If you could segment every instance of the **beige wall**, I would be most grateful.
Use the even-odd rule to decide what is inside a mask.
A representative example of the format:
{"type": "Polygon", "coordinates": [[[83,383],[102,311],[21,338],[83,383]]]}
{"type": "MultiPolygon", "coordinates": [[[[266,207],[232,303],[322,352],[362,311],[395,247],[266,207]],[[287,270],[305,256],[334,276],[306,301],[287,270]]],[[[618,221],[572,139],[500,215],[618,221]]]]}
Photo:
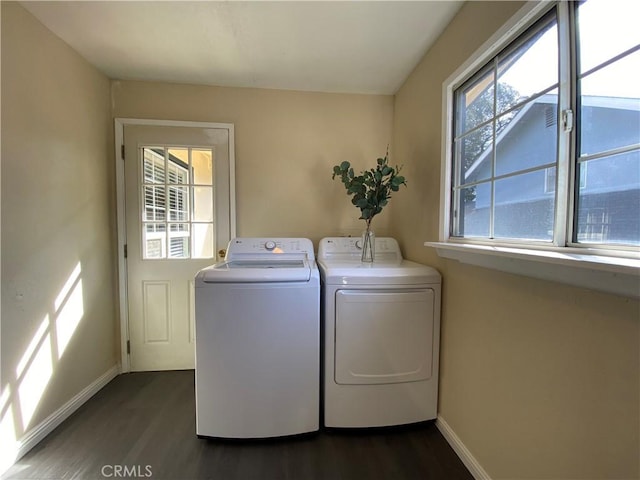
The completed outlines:
{"type": "Polygon", "coordinates": [[[441,151],[441,94],[443,81],[521,6],[511,2],[468,2],[398,92],[395,100],[394,147],[397,161],[404,162],[410,185],[392,204],[392,230],[411,259],[436,265],[443,274],[443,308],[441,350],[440,414],[493,479],[630,479],[639,477],[640,427],[640,309],[637,301],[460,264],[438,258],[433,250],[422,246],[423,241],[437,241],[441,151]]]}
{"type": "MultiPolygon", "coordinates": [[[[343,234],[359,234],[364,228],[364,222],[358,219],[360,212],[351,204],[341,183],[331,179],[332,166],[348,159],[358,170],[373,167],[377,158],[384,155],[387,144],[391,142],[393,114],[393,96],[327,94],[277,90],[197,86],[142,82],[114,81],[112,88],[114,117],[201,121],[231,123],[235,124],[237,229],[237,236],[298,236],[311,238],[316,244],[324,236],[343,234]]],[[[389,217],[383,212],[374,222],[374,228],[381,234],[388,233],[389,217]]]]}
{"type": "MultiPolygon", "coordinates": [[[[109,81],[15,2],[1,2],[2,117],[2,186],[2,296],[1,339],[2,425],[12,425],[18,439],[116,364],[115,314],[111,227],[112,223],[113,184],[110,131],[109,81]]],[[[4,457],[8,445],[3,443],[4,457]]]]}

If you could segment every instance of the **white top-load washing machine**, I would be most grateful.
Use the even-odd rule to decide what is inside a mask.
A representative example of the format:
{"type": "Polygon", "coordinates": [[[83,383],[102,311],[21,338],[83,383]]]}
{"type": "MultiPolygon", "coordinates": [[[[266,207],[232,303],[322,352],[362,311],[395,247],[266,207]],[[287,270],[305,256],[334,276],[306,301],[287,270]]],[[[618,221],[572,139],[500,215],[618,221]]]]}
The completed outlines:
{"type": "Polygon", "coordinates": [[[324,399],[324,425],[328,427],[358,428],[409,424],[436,418],[437,412],[441,286],[441,276],[435,269],[403,259],[397,242],[392,238],[378,237],[375,241],[375,258],[373,263],[361,263],[360,239],[337,237],[321,239],[317,253],[322,283],[322,301],[324,336],[324,369],[323,373],[324,399]]]}
{"type": "Polygon", "coordinates": [[[319,274],[311,241],[303,238],[236,238],[229,243],[225,261],[201,270],[195,278],[196,356],[196,429],[198,436],[229,438],[261,438],[291,435],[319,430],[320,322],[319,310],[320,294],[319,274]]]}

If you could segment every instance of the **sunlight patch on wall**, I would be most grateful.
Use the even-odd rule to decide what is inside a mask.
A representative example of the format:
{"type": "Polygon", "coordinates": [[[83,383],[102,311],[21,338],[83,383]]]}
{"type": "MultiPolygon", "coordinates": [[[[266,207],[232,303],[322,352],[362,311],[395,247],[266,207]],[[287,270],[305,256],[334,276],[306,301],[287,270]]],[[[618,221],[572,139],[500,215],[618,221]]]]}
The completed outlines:
{"type": "Polygon", "coordinates": [[[0,397],[0,410],[1,414],[0,427],[0,445],[3,445],[0,449],[0,473],[5,471],[15,461],[19,448],[19,443],[16,439],[15,429],[12,406],[10,402],[11,396],[11,389],[7,384],[0,397]]]}
{"type": "Polygon", "coordinates": [[[30,363],[21,380],[18,387],[18,396],[20,400],[20,409],[22,417],[22,425],[26,427],[30,422],[41,399],[43,393],[53,373],[51,345],[51,336],[48,332],[39,343],[40,345],[34,355],[30,360],[30,363]]]}
{"type": "Polygon", "coordinates": [[[63,305],[70,291],[74,286],[80,277],[81,271],[81,265],[82,264],[78,263],[68,278],[57,297],[54,303],[54,307],[57,312],[63,305]]]}
{"type": "Polygon", "coordinates": [[[35,355],[36,351],[40,346],[41,342],[48,330],[50,321],[49,315],[46,315],[25,351],[16,369],[16,377],[19,381],[24,373],[30,366],[30,364],[35,355]]]}
{"type": "Polygon", "coordinates": [[[61,358],[78,325],[84,314],[82,282],[80,278],[81,269],[79,262],[76,268],[63,288],[55,303],[57,315],[56,320],[56,334],[58,354],[58,359],[61,358]]]}
{"type": "Polygon", "coordinates": [[[84,307],[81,265],[79,261],[48,309],[51,311],[42,320],[16,366],[15,379],[3,379],[8,381],[3,387],[0,406],[0,439],[2,447],[0,451],[0,474],[13,464],[20,455],[23,447],[22,441],[29,428],[46,389],[56,369],[57,364],[66,350],[84,315],[84,307]]]}

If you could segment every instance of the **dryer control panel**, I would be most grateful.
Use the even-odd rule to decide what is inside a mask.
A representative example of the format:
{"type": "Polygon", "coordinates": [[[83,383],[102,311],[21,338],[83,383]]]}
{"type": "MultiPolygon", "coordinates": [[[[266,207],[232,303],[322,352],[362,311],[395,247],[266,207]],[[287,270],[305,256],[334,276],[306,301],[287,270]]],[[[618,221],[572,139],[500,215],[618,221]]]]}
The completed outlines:
{"type": "MultiPolygon", "coordinates": [[[[318,249],[318,259],[327,258],[352,257],[358,257],[362,255],[362,239],[359,237],[328,237],[321,240],[318,249]]],[[[399,261],[402,260],[402,256],[399,245],[395,239],[390,237],[377,237],[375,240],[375,247],[376,259],[395,260],[399,261]]]]}

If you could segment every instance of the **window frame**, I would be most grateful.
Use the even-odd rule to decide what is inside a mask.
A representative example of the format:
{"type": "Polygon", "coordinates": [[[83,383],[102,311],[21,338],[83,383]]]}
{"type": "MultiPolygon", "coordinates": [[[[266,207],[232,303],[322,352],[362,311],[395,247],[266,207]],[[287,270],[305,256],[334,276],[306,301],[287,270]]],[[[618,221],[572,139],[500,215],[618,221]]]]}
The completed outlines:
{"type": "Polygon", "coordinates": [[[571,45],[571,49],[575,50],[570,29],[574,12],[568,2],[547,1],[543,2],[529,1],[443,83],[442,106],[441,202],[439,232],[439,242],[463,244],[517,247],[528,249],[556,250],[569,248],[582,250],[587,253],[635,258],[640,258],[638,246],[593,244],[582,242],[572,242],[575,225],[573,213],[576,207],[575,170],[577,166],[575,135],[571,134],[576,127],[575,122],[577,106],[572,92],[576,92],[577,76],[566,70],[576,71],[576,66],[571,64],[568,49],[559,49],[558,148],[558,159],[571,159],[558,161],[556,177],[556,206],[554,216],[554,233],[552,241],[543,241],[500,238],[460,237],[452,235],[454,224],[452,212],[454,207],[452,190],[455,165],[453,143],[456,134],[454,127],[456,90],[485,67],[488,62],[501,52],[510,49],[527,30],[555,8],[557,12],[558,35],[566,45],[571,45]]]}
{"type": "MultiPolygon", "coordinates": [[[[558,83],[519,103],[519,108],[524,108],[535,98],[557,88],[558,92],[556,136],[557,145],[554,166],[557,171],[556,175],[555,202],[553,212],[553,236],[549,239],[523,239],[503,237],[495,238],[453,236],[454,227],[453,210],[462,208],[453,204],[453,199],[449,200],[451,206],[448,210],[450,217],[448,227],[445,234],[448,241],[454,241],[494,245],[509,245],[539,248],[566,246],[570,238],[569,213],[572,206],[570,193],[573,187],[571,166],[558,159],[565,158],[573,151],[571,131],[566,128],[568,117],[565,112],[575,112],[575,108],[571,103],[571,92],[575,90],[575,86],[566,80],[572,77],[569,71],[569,57],[564,49],[558,48],[558,83]],[[554,228],[561,224],[566,228],[554,228]]],[[[451,91],[451,99],[445,107],[449,132],[445,141],[450,144],[450,152],[442,162],[452,163],[446,167],[452,172],[455,168],[453,142],[456,134],[455,129],[456,118],[455,101],[456,92],[470,79],[496,62],[496,57],[507,58],[537,33],[529,30],[548,17],[554,16],[560,43],[568,43],[571,38],[568,19],[569,9],[559,6],[557,2],[545,2],[518,25],[517,29],[511,31],[492,44],[492,48],[477,56],[473,66],[465,69],[451,82],[444,82],[451,91]]],[[[446,194],[452,197],[453,177],[449,178],[446,194]]],[[[497,180],[489,180],[493,192],[497,180]]],[[[491,208],[493,212],[493,199],[491,208]]]]}
{"type": "Polygon", "coordinates": [[[542,279],[634,298],[640,298],[640,248],[632,246],[605,247],[599,244],[575,244],[569,241],[572,237],[574,225],[570,213],[575,209],[575,144],[574,137],[562,123],[574,123],[576,105],[571,104],[571,92],[576,91],[576,75],[567,75],[565,69],[576,67],[569,64],[569,53],[567,49],[559,49],[559,64],[560,71],[558,112],[571,110],[572,114],[568,116],[561,113],[558,119],[558,134],[565,137],[562,142],[559,137],[558,157],[571,157],[571,162],[558,162],[556,191],[558,195],[555,214],[555,224],[567,226],[556,231],[552,242],[519,241],[507,239],[489,239],[452,237],[452,186],[454,122],[454,91],[551,10],[557,7],[558,33],[567,43],[572,41],[569,18],[574,12],[568,5],[560,8],[556,5],[569,2],[545,1],[528,1],[519,10],[444,81],[442,87],[440,208],[438,242],[425,242],[425,246],[436,248],[438,255],[444,258],[492,269],[542,279]]]}
{"type": "Polygon", "coordinates": [[[164,144],[140,145],[141,152],[139,189],[141,213],[140,227],[141,231],[141,261],[191,260],[215,259],[216,253],[212,245],[210,257],[195,256],[194,251],[195,234],[193,227],[199,225],[215,226],[213,218],[209,221],[197,220],[195,213],[195,189],[208,187],[211,191],[211,207],[215,211],[215,202],[213,197],[214,187],[213,177],[210,185],[196,182],[192,159],[193,151],[204,150],[211,151],[212,159],[214,154],[212,148],[191,145],[183,146],[164,144]],[[156,206],[155,201],[148,205],[146,192],[148,188],[161,189],[164,195],[163,206],[156,206]],[[170,160],[172,149],[185,149],[189,158],[186,164],[181,159],[170,160]],[[148,241],[161,241],[160,256],[149,256],[148,241]],[[182,255],[176,255],[176,241],[187,242],[187,247],[182,249],[182,255]],[[154,175],[148,178],[146,174],[146,163],[152,162],[154,175]],[[154,212],[154,219],[149,221],[146,217],[149,208],[154,212]],[[155,211],[164,211],[164,219],[155,218],[155,211]],[[155,170],[159,165],[162,175],[156,178],[155,170]],[[152,226],[154,235],[149,235],[148,226],[152,226]],[[148,150],[153,157],[144,157],[148,150]],[[170,165],[172,161],[175,165],[173,171],[170,165]],[[176,161],[185,164],[180,166],[176,161]],[[160,225],[163,229],[157,230],[160,225]]]}

